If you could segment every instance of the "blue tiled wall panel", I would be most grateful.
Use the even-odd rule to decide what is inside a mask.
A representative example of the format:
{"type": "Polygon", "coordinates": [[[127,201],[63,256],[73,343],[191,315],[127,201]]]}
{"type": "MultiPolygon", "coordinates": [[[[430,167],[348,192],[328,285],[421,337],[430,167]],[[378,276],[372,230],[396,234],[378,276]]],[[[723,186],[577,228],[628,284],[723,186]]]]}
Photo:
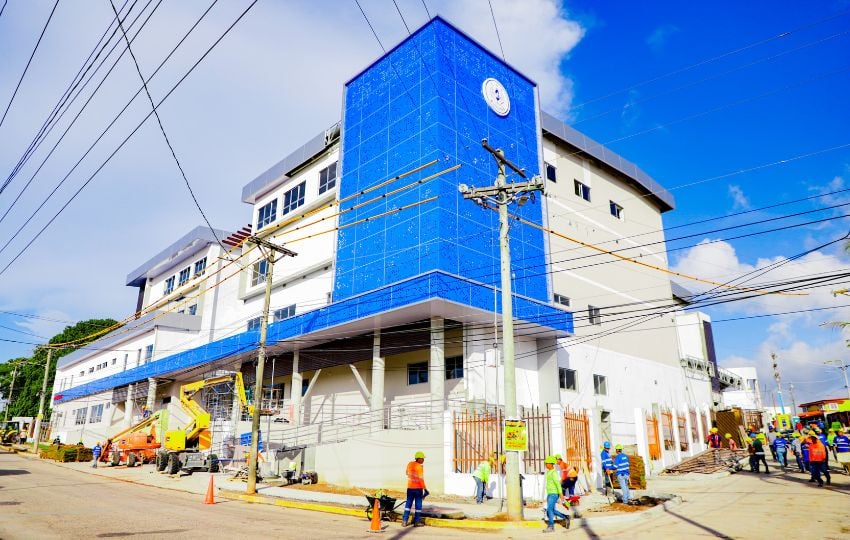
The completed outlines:
{"type": "MultiPolygon", "coordinates": [[[[430,272],[268,325],[268,343],[283,341],[342,324],[432,299],[442,299],[488,311],[494,310],[494,289],[477,282],[437,271],[430,272]]],[[[255,330],[222,339],[188,351],[181,352],[136,368],[64,391],[55,403],[61,403],[153,377],[159,377],[255,350],[258,344],[259,332],[255,330]]],[[[517,323],[533,323],[569,333],[573,333],[573,319],[572,314],[533,299],[515,296],[514,306],[517,323]]],[[[495,302],[496,312],[501,312],[500,302],[495,302]]]]}
{"type": "MultiPolygon", "coordinates": [[[[538,146],[535,85],[438,17],[346,84],[343,116],[341,198],[350,196],[436,158],[440,163],[344,204],[343,209],[460,163],[461,169],[387,198],[380,204],[371,204],[340,216],[341,226],[431,197],[437,200],[340,231],[333,299],[340,300],[433,270],[440,270],[491,285],[499,283],[498,217],[463,199],[457,188],[460,183],[476,186],[492,185],[498,170],[494,158],[481,147],[481,140],[487,138],[492,146],[499,147],[531,176],[539,173],[540,150],[538,146]],[[481,85],[487,77],[495,77],[506,86],[511,99],[511,112],[505,118],[492,113],[481,95],[481,85]]],[[[545,259],[543,232],[515,222],[511,229],[511,251],[516,293],[549,302],[547,274],[527,267],[545,259]]],[[[543,223],[540,203],[510,209],[534,223],[543,223]]],[[[519,180],[514,174],[508,181],[519,180]]]]}

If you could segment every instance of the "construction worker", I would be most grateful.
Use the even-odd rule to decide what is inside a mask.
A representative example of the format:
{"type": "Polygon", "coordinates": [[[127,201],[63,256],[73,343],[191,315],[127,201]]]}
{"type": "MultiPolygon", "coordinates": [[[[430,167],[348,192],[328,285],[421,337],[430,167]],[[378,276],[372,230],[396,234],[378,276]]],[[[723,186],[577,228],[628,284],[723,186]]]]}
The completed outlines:
{"type": "Polygon", "coordinates": [[[617,444],[615,447],[616,454],[613,461],[615,468],[618,482],[622,491],[622,501],[624,504],[628,504],[630,497],[629,489],[630,471],[630,466],[628,456],[622,452],[623,448],[622,444],[617,444]]]}
{"type": "Polygon", "coordinates": [[[414,510],[413,526],[416,527],[424,526],[421,517],[422,502],[427,493],[424,476],[424,469],[423,464],[426,457],[422,451],[416,452],[414,461],[409,462],[406,468],[407,482],[407,497],[403,514],[402,523],[402,527],[406,527],[409,523],[409,518],[412,506],[414,510]]]}
{"type": "Polygon", "coordinates": [[[714,427],[710,429],[710,434],[707,438],[707,443],[710,448],[714,449],[718,449],[722,447],[722,440],[718,432],[718,428],[714,427]]]}
{"type": "Polygon", "coordinates": [[[799,472],[805,472],[804,463],[803,464],[802,440],[800,433],[796,432],[792,432],[791,449],[795,457],[799,472]]]}
{"type": "Polygon", "coordinates": [[[773,460],[777,462],[777,453],[775,445],[775,441],[777,436],[774,426],[769,424],[768,427],[768,432],[767,436],[768,446],[772,455],[773,460]]]}
{"type": "Polygon", "coordinates": [[[837,459],[837,452],[834,441],[836,437],[836,429],[830,428],[827,435],[827,441],[828,445],[832,452],[834,459],[837,459]]]}
{"type": "Polygon", "coordinates": [[[564,494],[574,495],[574,491],[578,476],[578,472],[576,468],[563,460],[561,454],[556,454],[557,465],[560,469],[561,475],[562,490],[564,494]]]}
{"type": "Polygon", "coordinates": [[[850,452],[850,439],[844,433],[843,429],[839,428],[835,437],[833,441],[835,449],[837,454],[841,454],[850,452]]]}
{"type": "Polygon", "coordinates": [[[476,484],[476,504],[482,504],[486,493],[486,489],[489,482],[489,476],[495,461],[492,456],[486,460],[482,460],[472,474],[476,484]]]}
{"type": "Polygon", "coordinates": [[[788,441],[783,437],[781,433],[777,433],[774,442],[775,455],[777,460],[782,468],[785,469],[787,466],[787,449],[788,441]]]}
{"type": "Polygon", "coordinates": [[[102,452],[102,448],[100,444],[100,442],[96,442],[95,446],[92,449],[93,458],[93,462],[92,466],[93,468],[97,468],[97,463],[102,452]]]}
{"type": "Polygon", "coordinates": [[[727,445],[730,450],[738,450],[738,448],[737,444],[730,433],[726,433],[725,436],[726,441],[727,445]]]}
{"type": "Polygon", "coordinates": [[[546,514],[547,512],[548,527],[541,532],[547,533],[554,532],[554,521],[556,517],[563,520],[564,528],[569,528],[569,518],[564,514],[557,510],[556,505],[564,502],[563,492],[561,484],[561,477],[560,470],[555,469],[557,462],[556,456],[548,456],[544,461],[544,465],[546,469],[545,478],[547,501],[546,514]]]}
{"type": "Polygon", "coordinates": [[[608,440],[603,443],[603,449],[600,455],[601,459],[601,467],[604,480],[603,483],[603,487],[609,487],[614,488],[612,476],[615,470],[614,464],[610,454],[611,444],[608,440]]]}
{"type": "Polygon", "coordinates": [[[824,483],[821,477],[822,473],[827,477],[827,484],[831,484],[831,477],[827,465],[827,453],[826,446],[820,440],[816,434],[809,435],[809,458],[811,470],[811,477],[809,482],[817,482],[818,487],[823,487],[824,483]]]}
{"type": "Polygon", "coordinates": [[[764,445],[766,438],[763,433],[759,433],[753,441],[753,445],[752,446],[754,450],[753,457],[753,463],[756,469],[752,472],[760,473],[760,463],[764,464],[766,474],[769,474],[769,469],[765,457],[764,445]]]}

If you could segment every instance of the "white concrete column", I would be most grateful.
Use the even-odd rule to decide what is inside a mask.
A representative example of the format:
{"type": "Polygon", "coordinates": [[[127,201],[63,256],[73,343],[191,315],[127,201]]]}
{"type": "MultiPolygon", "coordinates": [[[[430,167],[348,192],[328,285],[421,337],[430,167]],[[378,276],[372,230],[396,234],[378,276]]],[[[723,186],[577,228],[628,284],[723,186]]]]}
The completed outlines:
{"type": "Polygon", "coordinates": [[[444,480],[443,484],[445,488],[451,485],[452,474],[455,472],[454,468],[454,464],[452,460],[454,440],[453,412],[449,411],[444,411],[443,420],[443,455],[444,465],[443,476],[444,480]]]}
{"type": "Polygon", "coordinates": [[[710,406],[707,404],[705,405],[704,405],[706,424],[706,426],[707,424],[709,431],[712,426],[711,419],[711,410],[710,406]]]}
{"type": "Polygon", "coordinates": [[[683,409],[685,412],[685,422],[686,440],[688,443],[688,457],[692,456],[696,453],[695,442],[692,438],[693,428],[690,414],[690,410],[687,404],[683,404],[683,409]]]}
{"type": "Polygon", "coordinates": [[[373,335],[373,346],[370,408],[372,412],[373,419],[372,426],[373,431],[383,430],[385,423],[386,413],[384,405],[385,398],[384,394],[385,372],[385,360],[381,355],[381,334],[380,329],[376,329],[373,335]]]}
{"type": "Polygon", "coordinates": [[[706,441],[706,435],[703,428],[702,414],[699,408],[695,406],[697,435],[698,439],[697,443],[697,447],[700,452],[704,451],[706,448],[705,439],[706,441]]]}
{"type": "Polygon", "coordinates": [[[147,395],[146,404],[147,409],[153,412],[154,407],[156,400],[157,380],[154,378],[148,378],[148,391],[147,395]]]}
{"type": "Polygon", "coordinates": [[[592,408],[587,410],[588,417],[590,420],[589,433],[591,453],[592,457],[593,469],[591,476],[593,482],[600,490],[604,485],[603,477],[601,473],[601,449],[602,443],[601,438],[601,434],[599,430],[599,423],[598,410],[592,408]]]}
{"type": "Polygon", "coordinates": [[[682,461],[681,448],[680,443],[679,428],[678,417],[677,412],[675,408],[670,409],[672,416],[672,426],[674,446],[674,450],[675,462],[678,463],[682,461]]]}
{"type": "Polygon", "coordinates": [[[135,384],[129,384],[127,391],[127,397],[125,403],[125,413],[123,425],[126,427],[131,427],[133,419],[134,405],[133,396],[135,389],[135,384]]]}
{"type": "Polygon", "coordinates": [[[549,405],[550,419],[550,424],[551,444],[552,454],[560,454],[566,461],[567,453],[567,446],[565,438],[564,425],[564,413],[563,408],[560,403],[552,403],[549,405]]]}
{"type": "Polygon", "coordinates": [[[430,333],[431,337],[429,372],[430,399],[431,399],[433,421],[435,426],[442,422],[445,408],[445,341],[444,320],[442,316],[431,317],[430,333]]]}
{"type": "Polygon", "coordinates": [[[301,426],[302,392],[303,377],[299,369],[299,360],[300,352],[294,349],[293,353],[292,376],[290,399],[292,406],[293,413],[290,421],[293,426],[301,426]]]}
{"type": "Polygon", "coordinates": [[[635,408],[634,412],[636,441],[639,455],[643,458],[645,471],[647,476],[652,472],[651,461],[649,453],[647,432],[646,431],[646,422],[643,409],[639,408],[635,408]]]}

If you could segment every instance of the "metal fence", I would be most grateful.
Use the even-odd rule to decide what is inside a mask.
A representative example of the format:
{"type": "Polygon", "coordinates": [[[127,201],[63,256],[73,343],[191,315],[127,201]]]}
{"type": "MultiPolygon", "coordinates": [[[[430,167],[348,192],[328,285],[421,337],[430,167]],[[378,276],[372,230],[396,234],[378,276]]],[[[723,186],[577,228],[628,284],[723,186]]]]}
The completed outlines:
{"type": "Polygon", "coordinates": [[[566,454],[565,459],[570,465],[581,472],[583,463],[589,471],[592,467],[592,458],[590,442],[590,421],[586,411],[573,411],[569,409],[564,409],[564,430],[566,454]]]}
{"type": "Polygon", "coordinates": [[[650,459],[657,460],[661,458],[661,448],[659,435],[658,422],[657,418],[648,413],[645,417],[647,436],[647,440],[650,459]]]}

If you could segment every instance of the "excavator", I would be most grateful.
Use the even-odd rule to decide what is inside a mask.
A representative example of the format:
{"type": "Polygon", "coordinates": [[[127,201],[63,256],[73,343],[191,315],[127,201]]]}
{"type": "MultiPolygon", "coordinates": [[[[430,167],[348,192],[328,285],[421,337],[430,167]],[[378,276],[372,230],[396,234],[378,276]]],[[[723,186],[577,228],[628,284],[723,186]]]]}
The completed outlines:
{"type": "Polygon", "coordinates": [[[138,464],[154,462],[164,434],[168,424],[168,409],[162,409],[152,414],[138,423],[108,438],[101,454],[100,460],[112,466],[125,465],[132,467],[138,464]]]}
{"type": "Polygon", "coordinates": [[[180,387],[179,404],[188,413],[190,420],[183,430],[166,431],[163,446],[156,454],[156,466],[158,471],[173,474],[180,472],[190,474],[195,471],[219,472],[218,457],[214,454],[204,452],[211,448],[210,414],[194,399],[201,390],[225,383],[233,382],[241,406],[252,415],[254,407],[248,404],[242,374],[238,372],[231,374],[214,377],[186,384],[180,387]]]}

